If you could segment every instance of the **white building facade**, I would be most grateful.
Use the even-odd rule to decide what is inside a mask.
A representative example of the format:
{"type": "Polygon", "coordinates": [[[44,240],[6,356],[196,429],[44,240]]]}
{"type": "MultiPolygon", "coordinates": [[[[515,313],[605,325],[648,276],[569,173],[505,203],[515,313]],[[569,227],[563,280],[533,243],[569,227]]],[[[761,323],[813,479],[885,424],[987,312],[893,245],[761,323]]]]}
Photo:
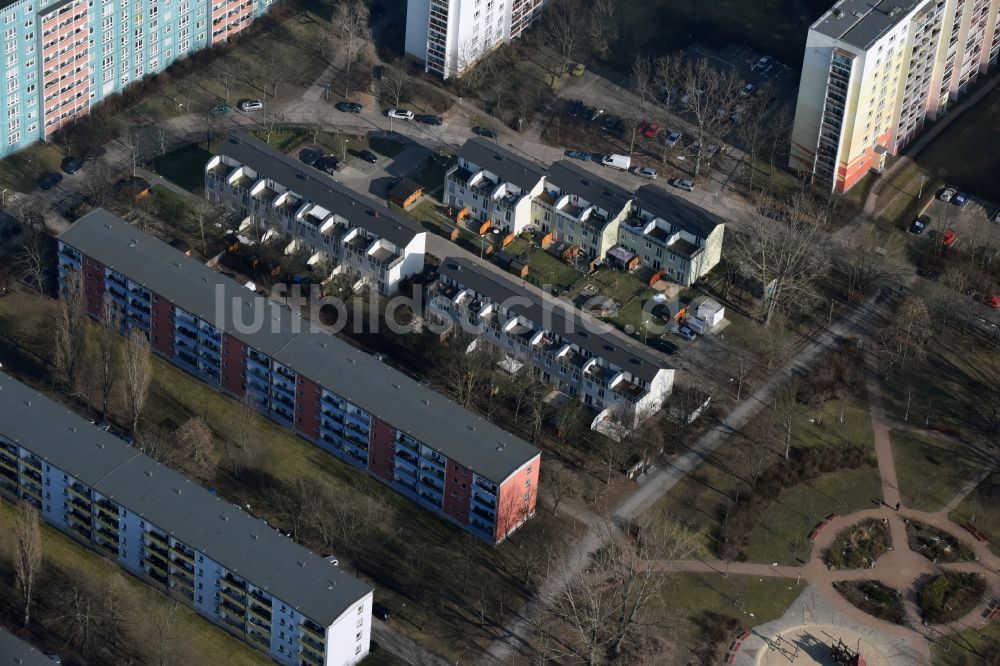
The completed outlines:
{"type": "Polygon", "coordinates": [[[405,41],[405,53],[422,64],[426,72],[433,72],[445,78],[459,76],[485,54],[518,36],[540,18],[544,0],[408,0],[405,41]]]}

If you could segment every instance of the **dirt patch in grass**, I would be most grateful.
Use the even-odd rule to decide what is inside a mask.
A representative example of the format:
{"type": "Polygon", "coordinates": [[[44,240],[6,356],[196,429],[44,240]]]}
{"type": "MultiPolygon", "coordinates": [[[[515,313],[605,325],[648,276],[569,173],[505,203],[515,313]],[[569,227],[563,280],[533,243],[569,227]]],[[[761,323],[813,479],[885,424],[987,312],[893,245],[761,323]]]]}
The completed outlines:
{"type": "Polygon", "coordinates": [[[871,567],[878,558],[890,549],[891,539],[887,524],[883,520],[869,519],[841,531],[830,546],[823,554],[824,561],[831,567],[837,569],[858,569],[871,567]]]}
{"type": "Polygon", "coordinates": [[[840,581],[834,583],[834,588],[848,601],[853,605],[864,612],[880,619],[900,625],[906,625],[906,614],[901,593],[897,590],[874,580],[865,580],[861,581],[840,581]]]}

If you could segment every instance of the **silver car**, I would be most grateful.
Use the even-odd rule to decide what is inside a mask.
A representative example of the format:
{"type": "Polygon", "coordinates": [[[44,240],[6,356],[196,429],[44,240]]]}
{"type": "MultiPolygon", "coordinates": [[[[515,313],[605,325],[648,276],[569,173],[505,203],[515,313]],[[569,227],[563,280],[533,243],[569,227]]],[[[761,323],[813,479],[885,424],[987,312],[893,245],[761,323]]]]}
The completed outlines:
{"type": "Polygon", "coordinates": [[[669,184],[676,188],[684,190],[689,192],[693,191],[695,186],[693,181],[686,179],[680,179],[677,178],[669,180],[669,184]]]}
{"type": "Polygon", "coordinates": [[[669,148],[675,147],[677,143],[681,140],[682,136],[681,132],[677,130],[673,130],[665,137],[664,141],[665,145],[669,148]]]}
{"type": "Polygon", "coordinates": [[[947,187],[943,190],[942,190],[938,196],[939,199],[944,202],[951,202],[954,197],[958,193],[956,189],[951,187],[947,187]]]}
{"type": "Polygon", "coordinates": [[[657,178],[657,171],[655,168],[647,167],[637,167],[633,169],[633,174],[647,179],[654,180],[657,178]]]}

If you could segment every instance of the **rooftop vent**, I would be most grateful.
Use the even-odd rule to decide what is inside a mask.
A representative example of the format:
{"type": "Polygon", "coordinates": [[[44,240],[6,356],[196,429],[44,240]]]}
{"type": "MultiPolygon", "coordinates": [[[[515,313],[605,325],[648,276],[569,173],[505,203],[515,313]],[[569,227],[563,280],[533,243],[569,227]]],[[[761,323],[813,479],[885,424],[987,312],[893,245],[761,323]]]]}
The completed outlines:
{"type": "Polygon", "coordinates": [[[134,247],[138,245],[138,240],[134,239],[130,240],[128,245],[130,248],[134,247]]]}
{"type": "Polygon", "coordinates": [[[181,489],[179,488],[174,488],[174,492],[179,495],[183,494],[182,493],[181,489]]]}
{"type": "Polygon", "coordinates": [[[145,472],[144,472],[147,477],[151,477],[152,475],[152,471],[150,470],[145,470],[145,472]]]}
{"type": "Polygon", "coordinates": [[[429,399],[425,398],[424,397],[421,401],[423,404],[429,406],[430,402],[429,399]]]}

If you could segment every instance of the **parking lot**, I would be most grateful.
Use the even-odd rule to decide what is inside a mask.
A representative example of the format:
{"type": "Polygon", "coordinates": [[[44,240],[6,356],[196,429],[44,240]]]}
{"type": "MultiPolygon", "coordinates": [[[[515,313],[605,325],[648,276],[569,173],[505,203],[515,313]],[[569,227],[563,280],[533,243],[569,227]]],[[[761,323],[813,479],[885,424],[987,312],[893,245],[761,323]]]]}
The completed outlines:
{"type": "Polygon", "coordinates": [[[956,244],[973,244],[977,246],[989,245],[995,248],[1000,246],[1000,224],[992,223],[992,218],[997,213],[998,206],[974,197],[963,207],[935,198],[923,213],[931,219],[927,232],[937,232],[934,237],[949,230],[956,234],[956,244]]]}

